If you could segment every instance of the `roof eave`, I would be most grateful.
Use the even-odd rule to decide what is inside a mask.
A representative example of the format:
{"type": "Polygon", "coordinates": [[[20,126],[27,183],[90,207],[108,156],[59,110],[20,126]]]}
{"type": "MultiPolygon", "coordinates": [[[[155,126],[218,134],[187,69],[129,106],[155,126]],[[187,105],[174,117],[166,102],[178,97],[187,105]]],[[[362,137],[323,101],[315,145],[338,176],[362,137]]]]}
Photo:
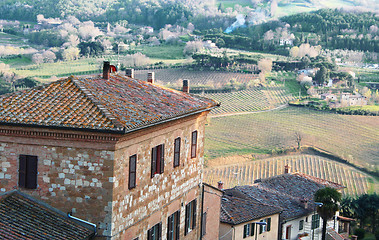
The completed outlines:
{"type": "Polygon", "coordinates": [[[40,128],[56,129],[61,130],[72,130],[86,132],[99,132],[104,133],[119,134],[123,134],[125,130],[121,129],[104,129],[86,128],[72,127],[66,126],[48,125],[32,124],[20,123],[4,122],[0,121],[0,125],[22,127],[28,127],[33,128],[31,127],[40,128]]]}

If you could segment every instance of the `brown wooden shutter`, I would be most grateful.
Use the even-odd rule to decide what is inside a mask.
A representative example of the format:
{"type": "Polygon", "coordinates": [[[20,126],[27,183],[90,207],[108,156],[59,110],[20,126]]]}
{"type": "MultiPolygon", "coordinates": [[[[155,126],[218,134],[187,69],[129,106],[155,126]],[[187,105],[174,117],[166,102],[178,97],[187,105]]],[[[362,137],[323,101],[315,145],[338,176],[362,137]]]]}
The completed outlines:
{"type": "Polygon", "coordinates": [[[153,228],[152,228],[148,230],[148,237],[147,238],[148,240],[152,240],[152,236],[153,228]]]}
{"type": "Polygon", "coordinates": [[[251,223],[251,235],[252,237],[255,233],[255,223],[251,223]]]}
{"type": "Polygon", "coordinates": [[[189,222],[190,218],[189,213],[190,215],[190,204],[188,204],[186,205],[185,216],[185,235],[189,234],[188,233],[189,222]]]}
{"type": "Polygon", "coordinates": [[[271,230],[271,218],[267,218],[267,225],[266,230],[269,231],[271,230]]]}
{"type": "Polygon", "coordinates": [[[162,238],[162,222],[161,222],[159,223],[158,224],[158,232],[157,230],[158,234],[158,240],[161,240],[162,238]]]}
{"type": "Polygon", "coordinates": [[[162,174],[164,171],[164,144],[160,145],[161,150],[160,153],[160,163],[159,161],[160,165],[160,172],[158,173],[162,174]]]}
{"type": "Polygon", "coordinates": [[[36,189],[37,187],[37,177],[38,173],[37,169],[38,165],[38,160],[37,156],[27,156],[26,167],[26,185],[25,187],[29,189],[36,189]]]}
{"type": "Polygon", "coordinates": [[[206,233],[206,228],[207,216],[207,212],[204,212],[202,216],[202,231],[201,236],[204,236],[206,233]]]}
{"type": "Polygon", "coordinates": [[[181,138],[179,137],[180,138],[176,138],[174,144],[174,167],[175,167],[179,166],[180,162],[180,152],[181,138]]]}
{"type": "Polygon", "coordinates": [[[153,148],[152,149],[151,165],[151,178],[153,178],[155,174],[156,170],[157,154],[157,148],[155,147],[153,148]]]}
{"type": "Polygon", "coordinates": [[[172,236],[172,232],[173,226],[172,227],[173,223],[172,225],[173,221],[173,216],[175,215],[172,215],[168,217],[168,221],[166,222],[168,222],[167,233],[167,239],[169,240],[173,240],[171,236],[172,236]]]}
{"type": "Polygon", "coordinates": [[[176,214],[176,220],[175,218],[176,222],[175,225],[176,229],[176,233],[175,231],[176,236],[176,240],[179,240],[180,232],[180,211],[177,211],[176,214]]]}
{"type": "Polygon", "coordinates": [[[137,157],[138,156],[134,155],[129,158],[129,189],[135,188],[136,184],[136,161],[137,157]]]}
{"type": "Polygon", "coordinates": [[[196,219],[197,215],[196,206],[197,208],[196,203],[197,203],[196,198],[193,202],[193,217],[192,228],[190,229],[195,229],[196,225],[196,219]]]}
{"type": "Polygon", "coordinates": [[[191,150],[191,158],[195,158],[196,157],[197,145],[197,131],[193,131],[195,132],[192,132],[192,137],[191,141],[192,139],[191,150]]]}
{"type": "Polygon", "coordinates": [[[26,187],[26,159],[26,155],[20,155],[19,158],[19,187],[23,187],[22,188],[26,187]]]}

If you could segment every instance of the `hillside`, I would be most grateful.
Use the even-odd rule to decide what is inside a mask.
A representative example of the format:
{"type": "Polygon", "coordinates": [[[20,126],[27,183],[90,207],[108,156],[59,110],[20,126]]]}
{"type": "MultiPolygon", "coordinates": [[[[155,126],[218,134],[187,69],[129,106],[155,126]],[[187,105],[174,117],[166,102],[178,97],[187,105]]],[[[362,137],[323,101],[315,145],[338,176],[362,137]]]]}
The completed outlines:
{"type": "Polygon", "coordinates": [[[341,115],[301,108],[289,107],[282,110],[244,115],[232,116],[217,118],[211,118],[206,129],[206,145],[205,153],[208,161],[221,156],[228,156],[250,154],[263,154],[279,152],[284,148],[292,147],[296,146],[296,138],[295,134],[298,133],[302,135],[302,145],[306,145],[315,146],[335,154],[347,160],[352,163],[370,170],[374,171],[378,169],[379,157],[379,131],[377,127],[379,124],[379,117],[355,116],[341,115]]]}

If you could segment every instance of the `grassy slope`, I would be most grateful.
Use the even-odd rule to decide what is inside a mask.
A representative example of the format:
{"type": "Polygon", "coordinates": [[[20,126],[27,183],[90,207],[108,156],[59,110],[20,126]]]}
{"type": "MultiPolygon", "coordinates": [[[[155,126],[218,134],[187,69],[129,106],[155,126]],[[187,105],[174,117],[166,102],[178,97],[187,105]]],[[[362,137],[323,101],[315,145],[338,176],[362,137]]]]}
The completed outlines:
{"type": "Polygon", "coordinates": [[[206,129],[206,154],[208,161],[219,156],[232,155],[239,155],[255,153],[271,153],[272,149],[289,147],[296,145],[294,133],[299,131],[304,135],[302,144],[313,145],[336,154],[360,166],[370,169],[378,168],[379,156],[379,130],[377,127],[379,124],[379,117],[355,116],[341,115],[316,111],[302,108],[289,107],[283,110],[245,115],[233,116],[218,118],[212,118],[206,129]]]}

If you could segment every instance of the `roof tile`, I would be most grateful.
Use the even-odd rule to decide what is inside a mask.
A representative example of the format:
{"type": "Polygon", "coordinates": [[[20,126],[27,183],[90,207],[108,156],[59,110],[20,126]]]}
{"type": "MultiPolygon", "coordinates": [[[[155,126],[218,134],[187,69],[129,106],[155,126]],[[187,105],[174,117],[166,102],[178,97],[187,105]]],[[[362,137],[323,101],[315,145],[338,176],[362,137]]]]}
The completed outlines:
{"type": "Polygon", "coordinates": [[[17,191],[12,191],[0,196],[0,239],[11,239],[15,240],[22,239],[43,239],[56,240],[63,239],[67,240],[82,239],[89,239],[94,234],[94,230],[83,226],[77,223],[65,216],[61,214],[56,210],[50,207],[43,205],[36,200],[28,196],[17,191]]]}
{"type": "Polygon", "coordinates": [[[79,128],[101,130],[131,130],[191,113],[202,110],[208,110],[217,105],[215,101],[197,96],[162,87],[157,85],[119,75],[111,75],[110,79],[106,80],[101,77],[82,78],[72,77],[54,82],[50,84],[6,95],[0,96],[0,123],[25,124],[59,127],[79,128]]]}

